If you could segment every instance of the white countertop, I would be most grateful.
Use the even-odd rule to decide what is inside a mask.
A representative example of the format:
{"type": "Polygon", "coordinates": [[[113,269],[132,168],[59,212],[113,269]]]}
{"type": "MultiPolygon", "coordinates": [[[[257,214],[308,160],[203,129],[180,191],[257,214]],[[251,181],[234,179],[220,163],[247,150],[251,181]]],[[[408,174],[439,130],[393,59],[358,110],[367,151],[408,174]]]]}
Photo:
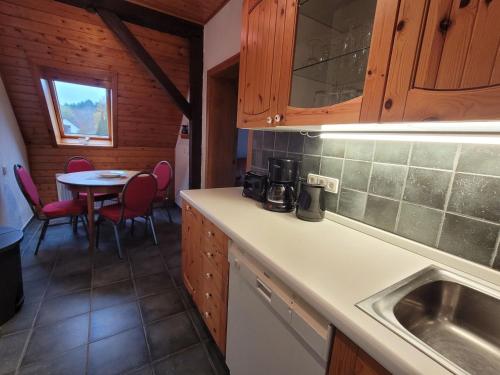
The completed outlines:
{"type": "Polygon", "coordinates": [[[292,289],[392,373],[399,374],[450,374],[450,372],[355,306],[359,302],[424,268],[432,264],[451,269],[432,260],[330,220],[314,223],[298,220],[293,213],[287,214],[271,212],[262,209],[259,203],[241,196],[241,188],[225,188],[223,189],[191,190],[181,192],[181,197],[198,210],[221,229],[240,247],[258,260],[292,289]]]}

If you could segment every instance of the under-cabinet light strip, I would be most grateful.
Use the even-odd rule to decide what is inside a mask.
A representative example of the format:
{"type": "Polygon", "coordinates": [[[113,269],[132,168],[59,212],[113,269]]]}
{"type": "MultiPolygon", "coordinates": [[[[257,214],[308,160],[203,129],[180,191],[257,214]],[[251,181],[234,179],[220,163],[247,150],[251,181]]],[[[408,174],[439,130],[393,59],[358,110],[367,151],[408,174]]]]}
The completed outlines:
{"type": "Polygon", "coordinates": [[[440,134],[432,133],[428,134],[416,133],[366,133],[344,132],[328,132],[326,133],[321,133],[319,137],[326,139],[359,140],[399,141],[418,142],[452,143],[486,144],[500,144],[500,134],[485,135],[483,134],[440,134]]]}

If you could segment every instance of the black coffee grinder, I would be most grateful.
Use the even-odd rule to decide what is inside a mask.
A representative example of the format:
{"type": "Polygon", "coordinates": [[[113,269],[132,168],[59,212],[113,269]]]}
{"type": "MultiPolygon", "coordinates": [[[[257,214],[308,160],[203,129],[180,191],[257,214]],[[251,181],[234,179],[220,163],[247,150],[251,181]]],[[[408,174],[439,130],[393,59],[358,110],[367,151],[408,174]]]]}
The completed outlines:
{"type": "Polygon", "coordinates": [[[297,160],[281,158],[268,158],[268,185],[265,202],[263,203],[263,207],[268,210],[278,212],[289,212],[294,210],[296,201],[296,187],[299,167],[299,163],[297,160]]]}

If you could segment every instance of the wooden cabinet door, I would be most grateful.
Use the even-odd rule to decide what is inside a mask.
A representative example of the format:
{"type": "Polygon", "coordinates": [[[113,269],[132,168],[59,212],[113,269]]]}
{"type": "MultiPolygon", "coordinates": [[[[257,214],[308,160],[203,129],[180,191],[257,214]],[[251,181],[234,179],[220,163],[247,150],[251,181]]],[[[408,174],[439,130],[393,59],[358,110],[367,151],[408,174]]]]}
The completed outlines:
{"type": "Polygon", "coordinates": [[[340,0],[330,1],[314,0],[304,1],[288,0],[287,3],[278,106],[280,125],[313,125],[342,123],[373,122],[379,120],[385,86],[399,0],[340,0]]]}
{"type": "Polygon", "coordinates": [[[500,21],[500,2],[485,0],[429,0],[423,1],[403,0],[400,9],[382,115],[382,121],[417,120],[457,120],[496,119],[500,118],[500,21]]]}
{"type": "Polygon", "coordinates": [[[281,44],[284,22],[284,0],[244,0],[243,5],[240,63],[238,103],[238,127],[246,128],[271,126],[271,119],[277,112],[277,95],[280,65],[281,44]]]}
{"type": "Polygon", "coordinates": [[[200,213],[188,204],[184,203],[182,211],[182,273],[185,286],[194,299],[197,299],[198,281],[201,270],[200,248],[202,224],[200,213]]]}

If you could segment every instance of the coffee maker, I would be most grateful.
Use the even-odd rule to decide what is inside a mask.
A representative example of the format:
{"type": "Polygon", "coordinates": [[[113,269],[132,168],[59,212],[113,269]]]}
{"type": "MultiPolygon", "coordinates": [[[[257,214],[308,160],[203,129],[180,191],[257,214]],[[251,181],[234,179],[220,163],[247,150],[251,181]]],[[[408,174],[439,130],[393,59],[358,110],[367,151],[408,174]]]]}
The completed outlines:
{"type": "Polygon", "coordinates": [[[296,198],[296,188],[299,166],[299,162],[293,159],[277,158],[268,158],[268,185],[265,202],[263,203],[263,207],[268,210],[278,212],[290,212],[295,208],[296,198]]]}

